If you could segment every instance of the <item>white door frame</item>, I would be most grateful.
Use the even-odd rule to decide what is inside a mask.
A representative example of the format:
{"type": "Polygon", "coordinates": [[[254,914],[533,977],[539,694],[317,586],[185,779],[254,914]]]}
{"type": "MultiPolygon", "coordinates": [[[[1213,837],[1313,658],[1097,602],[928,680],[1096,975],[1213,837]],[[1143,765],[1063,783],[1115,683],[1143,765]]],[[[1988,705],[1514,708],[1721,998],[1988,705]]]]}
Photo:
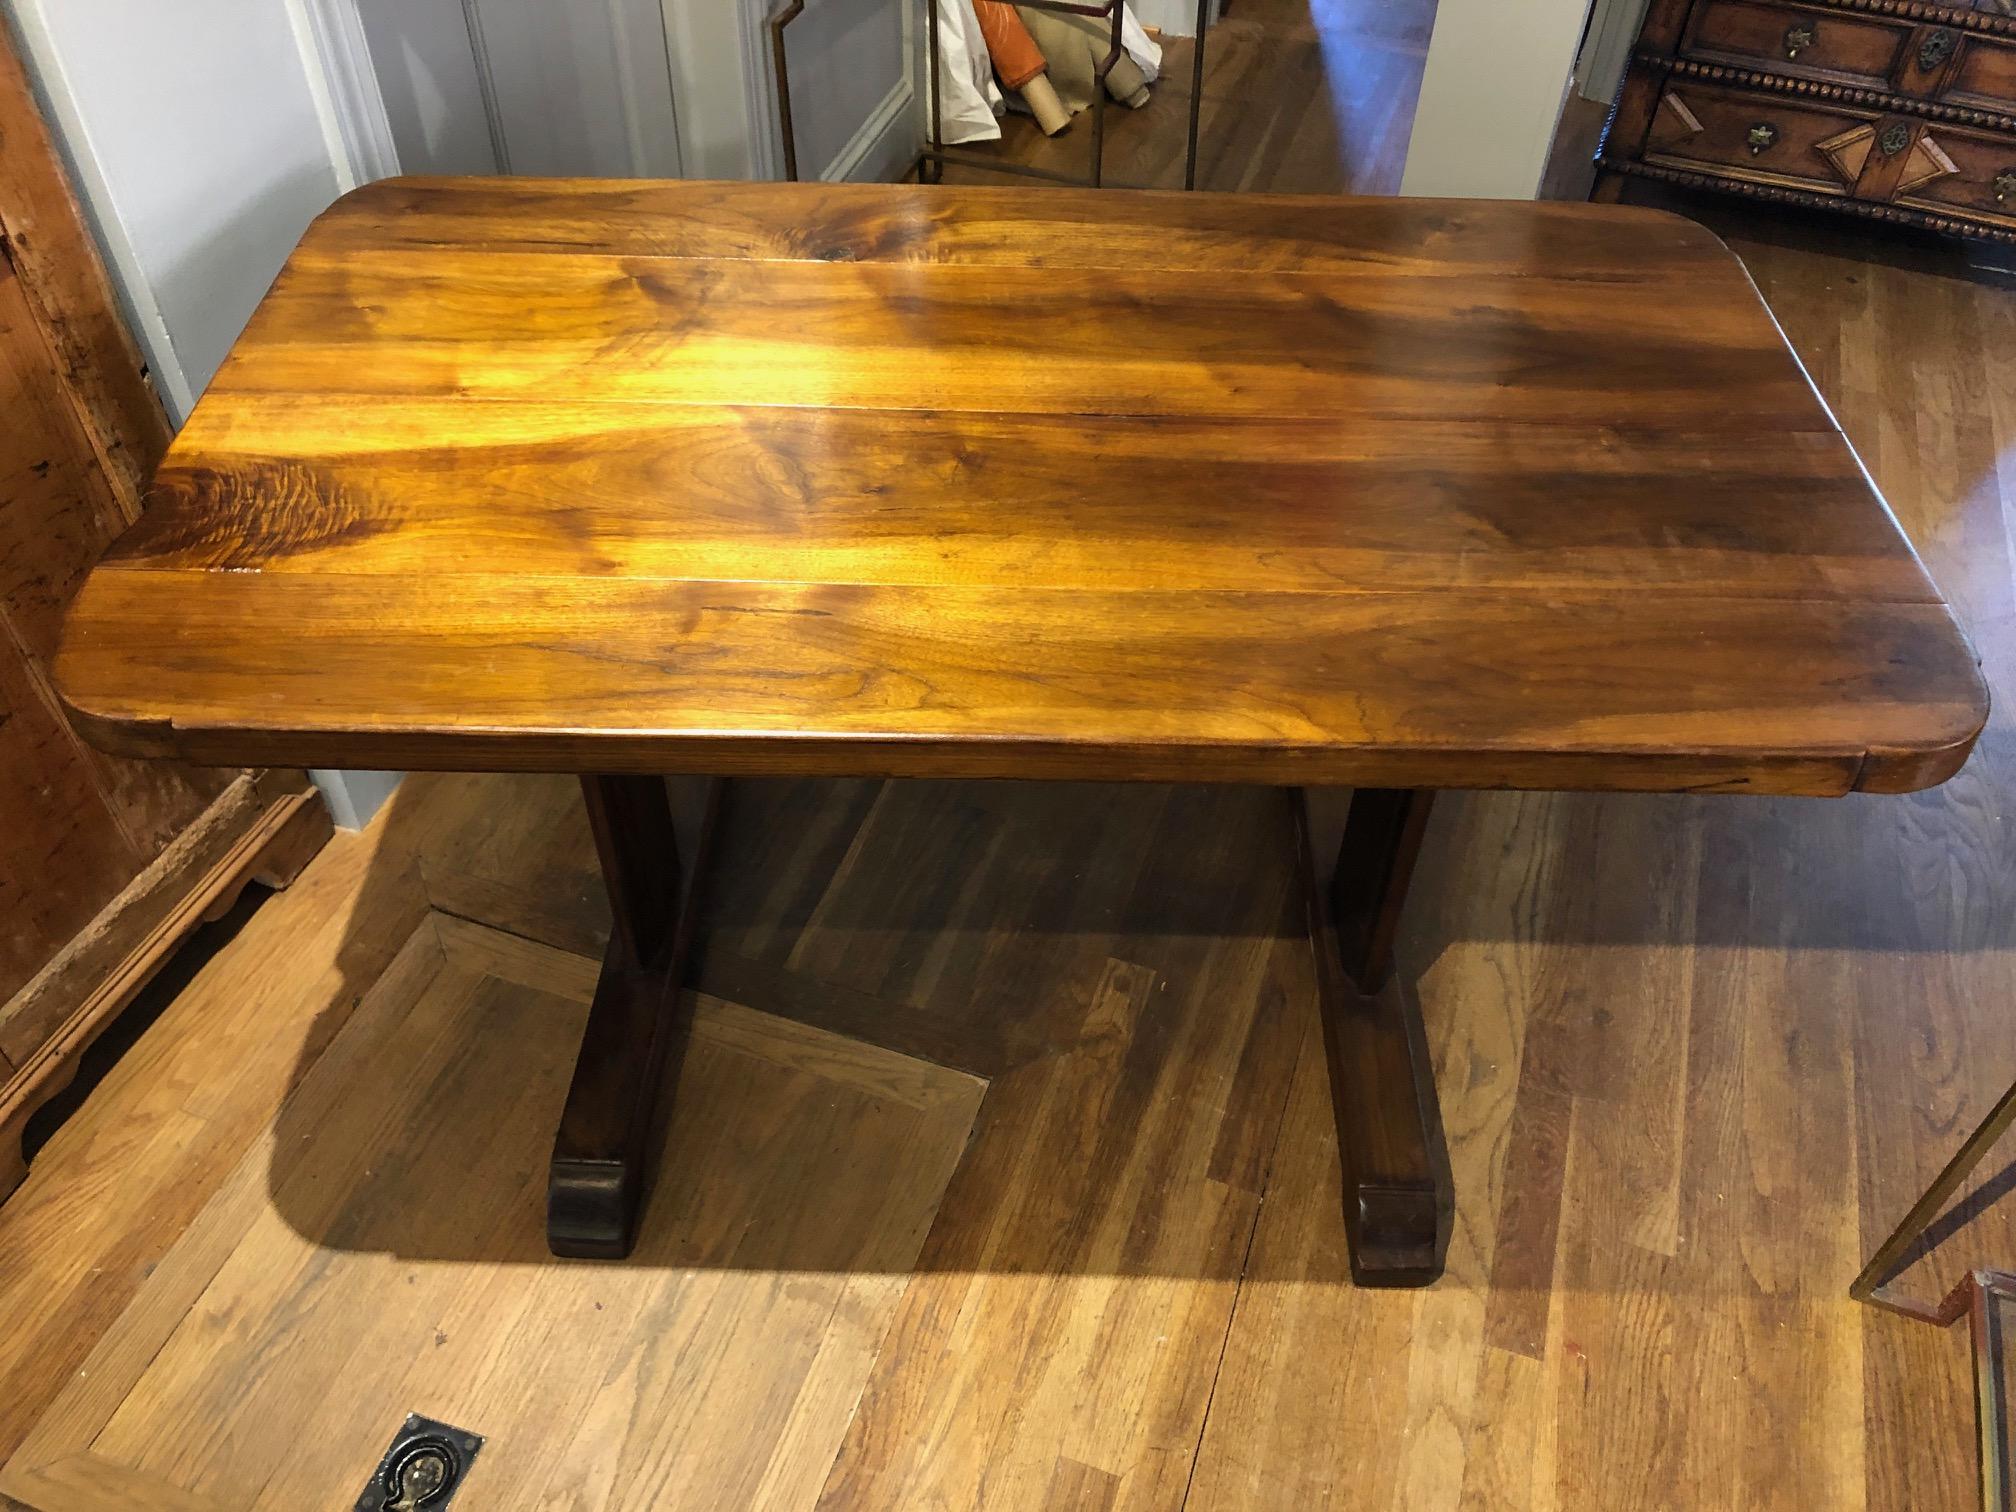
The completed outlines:
{"type": "Polygon", "coordinates": [[[332,159],[350,189],[400,172],[396,144],[355,0],[287,0],[332,159]]]}

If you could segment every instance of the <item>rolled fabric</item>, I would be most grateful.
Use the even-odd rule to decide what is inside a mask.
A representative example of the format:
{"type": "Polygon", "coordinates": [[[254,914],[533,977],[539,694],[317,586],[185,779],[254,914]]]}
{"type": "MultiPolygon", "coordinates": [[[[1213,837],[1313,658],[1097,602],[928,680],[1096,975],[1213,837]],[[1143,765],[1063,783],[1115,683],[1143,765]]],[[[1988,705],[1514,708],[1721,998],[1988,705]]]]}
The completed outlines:
{"type": "MultiPolygon", "coordinates": [[[[1090,107],[1095,91],[1096,67],[1110,48],[1110,22],[1079,14],[1049,12],[1028,8],[1019,12],[1026,28],[1049,62],[1049,77],[1066,109],[1074,112],[1090,107]]],[[[1118,101],[1137,108],[1148,101],[1148,78],[1129,52],[1118,59],[1106,78],[1107,92],[1118,101]]]]}
{"type": "Polygon", "coordinates": [[[1045,74],[1048,64],[1017,9],[1005,0],[974,0],[975,10],[992,63],[1004,86],[1019,91],[1031,80],[1045,74]]]}

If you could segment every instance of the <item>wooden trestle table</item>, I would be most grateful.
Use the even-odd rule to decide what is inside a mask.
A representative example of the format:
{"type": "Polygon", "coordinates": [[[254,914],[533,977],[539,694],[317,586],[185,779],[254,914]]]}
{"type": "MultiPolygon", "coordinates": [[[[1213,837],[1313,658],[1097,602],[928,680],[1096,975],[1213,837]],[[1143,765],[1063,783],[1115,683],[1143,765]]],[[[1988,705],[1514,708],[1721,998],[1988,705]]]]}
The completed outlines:
{"type": "Polygon", "coordinates": [[[1508,788],[1825,795],[1924,788],[1958,769],[1986,718],[1986,696],[1970,646],[1734,257],[1706,230],[1667,214],[1607,206],[925,187],[454,179],[382,182],[341,199],[307,234],[166,458],[143,516],[90,577],[70,615],[57,678],[79,727],[109,749],[203,762],[579,773],[614,907],[614,930],[553,1156],[548,1231],[556,1254],[621,1256],[637,1223],[658,1093],[683,1034],[677,990],[721,779],[744,774],[1234,782],[1293,787],[1327,1038],[1355,1275],[1364,1284],[1422,1284],[1440,1273],[1453,1209],[1430,1063],[1413,998],[1391,979],[1394,928],[1435,788],[1508,788]]]}

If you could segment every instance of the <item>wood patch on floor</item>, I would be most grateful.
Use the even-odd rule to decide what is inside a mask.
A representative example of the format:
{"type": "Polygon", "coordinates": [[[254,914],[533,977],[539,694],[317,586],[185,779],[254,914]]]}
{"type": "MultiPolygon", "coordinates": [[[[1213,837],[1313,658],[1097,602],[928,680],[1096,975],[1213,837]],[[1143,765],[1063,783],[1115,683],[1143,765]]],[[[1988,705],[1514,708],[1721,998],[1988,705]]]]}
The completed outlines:
{"type": "Polygon", "coordinates": [[[0,1490],[48,1512],[144,1507],[273,1512],[334,1504],[337,1488],[358,1487],[408,1410],[467,1427],[488,1439],[468,1489],[475,1506],[803,1506],[816,1491],[848,1425],[986,1088],[981,1080],[713,999],[702,1000],[667,1135],[670,1149],[637,1251],[625,1265],[555,1263],[546,1255],[542,1227],[545,1160],[597,969],[593,961],[435,914],[422,923],[281,1112],[158,1266],[0,1477],[0,1490]]]}

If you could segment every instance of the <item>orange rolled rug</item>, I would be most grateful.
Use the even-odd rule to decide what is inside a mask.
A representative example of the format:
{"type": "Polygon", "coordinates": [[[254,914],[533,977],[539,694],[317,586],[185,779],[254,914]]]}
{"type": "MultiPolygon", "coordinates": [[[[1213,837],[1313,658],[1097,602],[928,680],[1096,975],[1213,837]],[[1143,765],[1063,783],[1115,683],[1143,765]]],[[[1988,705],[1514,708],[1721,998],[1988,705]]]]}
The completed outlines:
{"type": "Polygon", "coordinates": [[[975,10],[992,63],[1004,86],[1019,91],[1030,79],[1044,74],[1048,63],[1016,9],[1006,0],[975,0],[975,10]]]}

